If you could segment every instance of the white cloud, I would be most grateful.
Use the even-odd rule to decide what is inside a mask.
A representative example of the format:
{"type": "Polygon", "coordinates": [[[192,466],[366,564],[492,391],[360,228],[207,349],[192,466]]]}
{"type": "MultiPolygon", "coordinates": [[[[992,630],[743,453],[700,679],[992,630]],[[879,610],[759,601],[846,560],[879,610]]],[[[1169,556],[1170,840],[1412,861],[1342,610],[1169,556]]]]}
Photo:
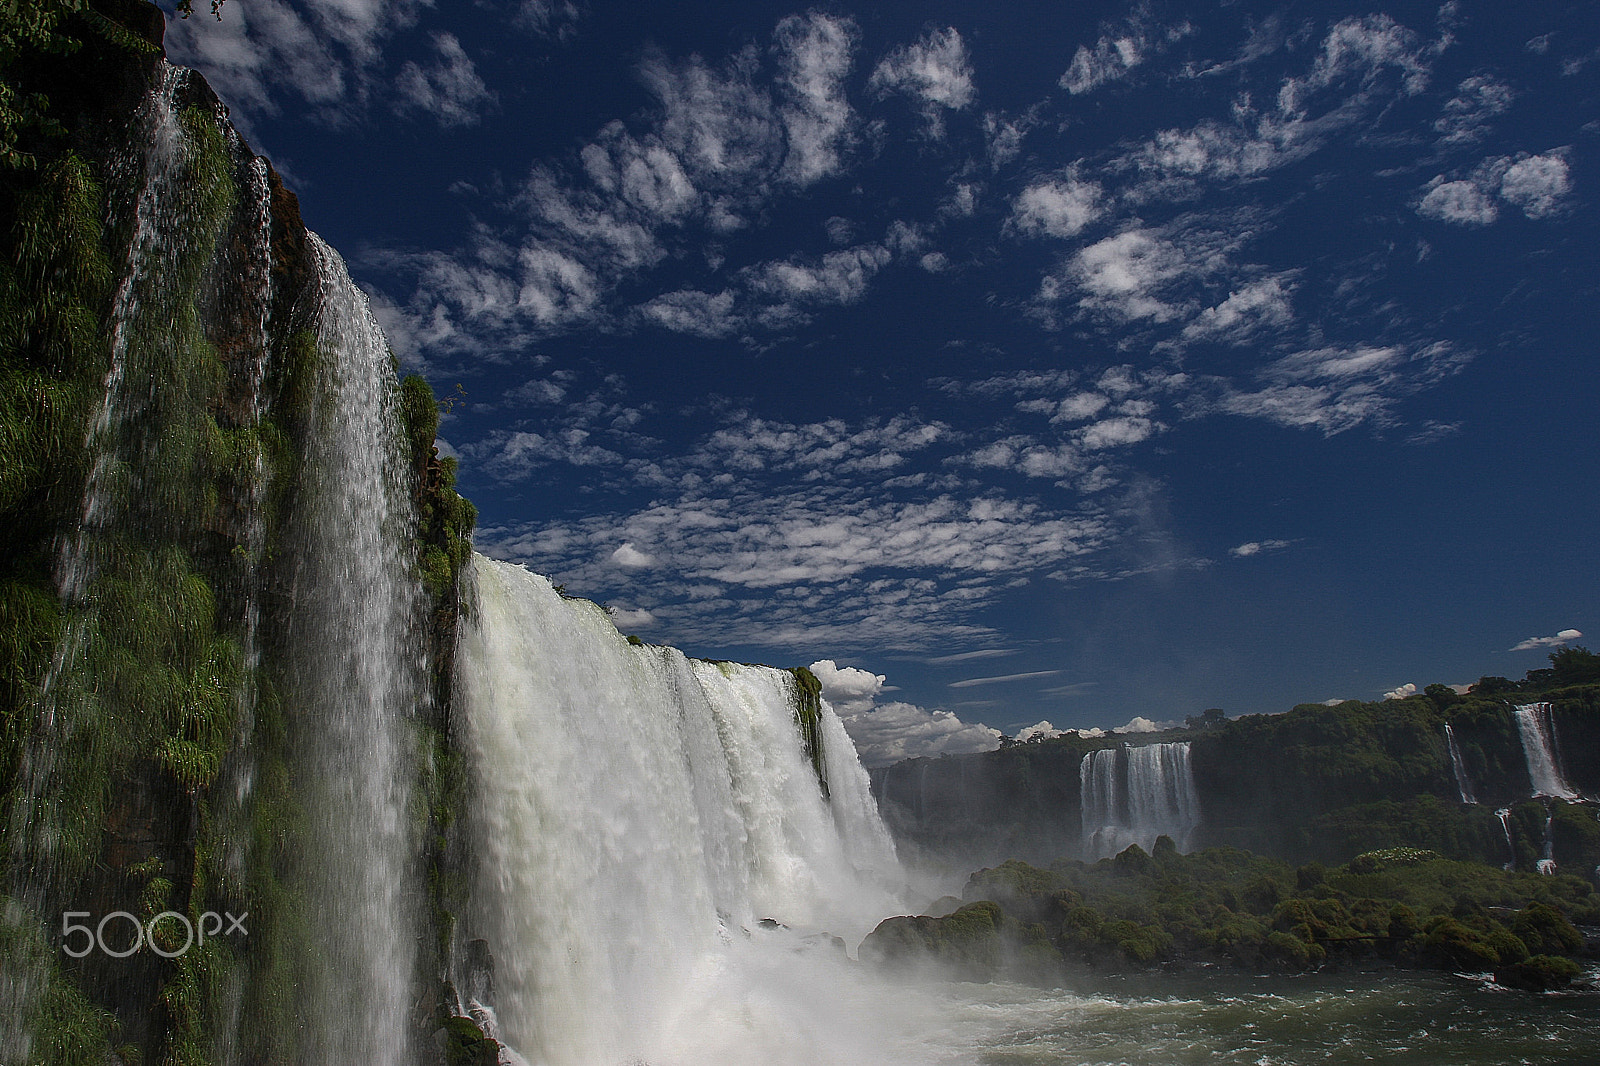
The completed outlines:
{"type": "Polygon", "coordinates": [[[809,668],[822,684],[822,696],[840,716],[864,764],[872,768],[911,758],[985,751],[998,747],[1000,733],[986,726],[964,722],[951,712],[942,710],[929,711],[901,700],[879,705],[876,698],[885,690],[885,677],[863,669],[839,665],[832,659],[813,662],[809,668]]]}
{"type": "Polygon", "coordinates": [[[1309,96],[1343,82],[1355,80],[1370,90],[1384,73],[1393,72],[1401,78],[1400,91],[1410,96],[1424,91],[1428,83],[1429,69],[1416,35],[1386,15],[1378,14],[1359,18],[1347,18],[1332,26],[1309,75],[1302,79],[1290,79],[1280,88],[1279,103],[1281,110],[1289,113],[1302,111],[1309,96]]]}
{"type": "Polygon", "coordinates": [[[1017,649],[1001,648],[989,648],[928,658],[924,661],[931,665],[942,665],[988,658],[1004,657],[1017,654],[1017,649]]]}
{"type": "Polygon", "coordinates": [[[1145,178],[1124,194],[1135,200],[1191,198],[1202,182],[1250,180],[1319,151],[1334,134],[1351,129],[1364,119],[1378,102],[1397,93],[1414,95],[1427,85],[1428,69],[1424,52],[1413,33],[1382,14],[1360,19],[1345,19],[1331,28],[1310,70],[1304,76],[1287,78],[1281,83],[1273,106],[1261,109],[1246,95],[1236,101],[1230,123],[1205,118],[1191,127],[1160,130],[1149,141],[1111,163],[1112,170],[1135,170],[1145,178]]]}
{"type": "Polygon", "coordinates": [[[1268,539],[1270,540],[1246,542],[1229,549],[1229,554],[1238,558],[1246,558],[1254,556],[1266,551],[1276,551],[1287,547],[1290,543],[1285,540],[1268,539]]]}
{"type": "Polygon", "coordinates": [[[1071,64],[1059,80],[1060,85],[1074,95],[1086,93],[1108,82],[1121,78],[1141,62],[1143,42],[1134,36],[1101,37],[1092,50],[1085,45],[1078,48],[1071,64]]]}
{"type": "Polygon", "coordinates": [[[1561,152],[1552,152],[1519,160],[1508,167],[1501,180],[1500,195],[1507,201],[1520,208],[1529,219],[1542,219],[1557,213],[1563,206],[1562,202],[1572,189],[1568,165],[1561,152]]]}
{"type": "Polygon", "coordinates": [[[1167,283],[1185,274],[1188,265],[1180,248],[1149,229],[1130,229],[1079,250],[1068,263],[1065,274],[1047,277],[1039,295],[1046,300],[1056,298],[1067,283],[1074,286],[1083,294],[1077,303],[1084,310],[1122,321],[1147,319],[1162,323],[1176,316],[1180,309],[1160,296],[1167,283]]]}
{"type": "Polygon", "coordinates": [[[235,109],[234,121],[248,132],[251,114],[277,115],[285,98],[297,97],[322,121],[339,126],[360,114],[373,96],[382,92],[381,64],[382,47],[390,35],[413,24],[427,0],[307,0],[296,6],[281,0],[253,0],[248,4],[231,5],[223,21],[199,18],[169,21],[165,42],[172,60],[199,69],[219,95],[235,109]]]}
{"type": "Polygon", "coordinates": [[[912,758],[972,753],[993,750],[999,746],[1000,731],[981,724],[967,723],[948,710],[929,710],[904,702],[892,702],[876,706],[872,711],[847,718],[841,717],[865,766],[877,767],[912,758]]]}
{"type": "Polygon", "coordinates": [[[1055,237],[1073,237],[1101,215],[1103,191],[1099,185],[1069,177],[1062,180],[1045,181],[1028,187],[1014,199],[1010,226],[1025,234],[1043,234],[1055,237]]]}
{"type": "Polygon", "coordinates": [[[1466,180],[1445,182],[1436,178],[1436,184],[1432,185],[1417,205],[1419,215],[1441,221],[1466,225],[1488,225],[1498,218],[1498,210],[1489,193],[1475,182],[1466,180]]]}
{"type": "Polygon", "coordinates": [[[657,620],[654,614],[647,609],[634,609],[614,608],[609,611],[611,620],[620,630],[626,629],[633,630],[647,628],[655,624],[657,620]]]}
{"type": "Polygon", "coordinates": [[[773,38],[780,71],[777,81],[783,99],[777,111],[786,131],[787,152],[783,166],[784,177],[802,187],[841,170],[841,151],[854,121],[854,114],[845,96],[844,83],[850,71],[857,33],[853,21],[830,17],[813,11],[804,16],[789,16],[779,23],[773,38]]]}
{"type": "Polygon", "coordinates": [[[1176,722],[1157,722],[1141,716],[1136,716],[1124,725],[1113,728],[1110,732],[1120,734],[1149,733],[1161,731],[1178,727],[1176,722]]]}
{"type": "Polygon", "coordinates": [[[841,717],[849,717],[871,710],[876,698],[884,689],[886,677],[860,668],[838,666],[834,660],[824,659],[812,663],[809,668],[822,685],[822,695],[841,717]]]}
{"type": "Polygon", "coordinates": [[[612,552],[609,558],[616,565],[625,569],[641,569],[656,565],[656,559],[649,554],[637,550],[631,542],[625,542],[612,552]]]}
{"type": "Polygon", "coordinates": [[[1047,720],[1045,720],[1019,730],[1015,738],[1016,742],[1023,743],[1036,739],[1050,739],[1065,735],[1065,731],[1057,729],[1047,720]]]}
{"type": "Polygon", "coordinates": [[[870,78],[868,87],[881,97],[900,92],[911,98],[925,119],[927,132],[937,139],[944,135],[944,111],[966,109],[976,98],[972,71],[962,37],[955,28],[931,30],[917,43],[897,49],[880,61],[870,78]]]}
{"type": "Polygon", "coordinates": [[[1185,326],[1182,336],[1188,341],[1217,340],[1236,345],[1246,344],[1262,331],[1280,329],[1294,321],[1290,298],[1292,290],[1284,274],[1251,282],[1231,292],[1227,298],[1215,306],[1207,308],[1185,326]]]}
{"type": "Polygon", "coordinates": [[[574,32],[573,25],[582,13],[571,0],[521,0],[517,21],[524,27],[536,33],[567,39],[574,32]]]}
{"type": "Polygon", "coordinates": [[[1125,77],[1137,66],[1193,32],[1193,27],[1185,22],[1161,29],[1149,24],[1144,17],[1143,5],[1139,5],[1133,18],[1119,27],[1102,27],[1101,35],[1093,47],[1081,46],[1075,52],[1071,63],[1059,80],[1059,85],[1073,95],[1081,95],[1108,83],[1125,77]]]}
{"type": "Polygon", "coordinates": [[[639,313],[655,324],[672,331],[710,338],[725,337],[735,334],[747,324],[742,316],[734,314],[735,296],[726,290],[715,294],[696,290],[681,290],[659,296],[640,306],[639,313]]]}
{"type": "Polygon", "coordinates": [[[402,110],[420,110],[431,114],[445,127],[475,124],[483,107],[493,102],[496,96],[488,90],[457,38],[447,33],[435,33],[432,40],[439,59],[425,70],[414,62],[406,61],[395,81],[400,98],[397,106],[402,110]]]}
{"type": "Polygon", "coordinates": [[[1481,161],[1467,178],[1447,181],[1442,174],[1432,180],[1417,205],[1418,214],[1446,222],[1468,225],[1486,225],[1495,221],[1499,214],[1495,196],[1519,209],[1530,219],[1538,220],[1552,217],[1562,211],[1572,190],[1571,175],[1564,148],[1538,155],[1511,157],[1491,157],[1481,161]]]}
{"type": "Polygon", "coordinates": [[[1045,670],[1041,671],[1032,671],[1003,675],[980,677],[961,680],[949,683],[948,687],[955,688],[965,688],[998,683],[1008,683],[1058,675],[1063,671],[1057,670],[1045,670]]]}
{"type": "Polygon", "coordinates": [[[1488,133],[1491,120],[1508,110],[1516,94],[1510,86],[1488,75],[1475,75],[1462,81],[1458,86],[1456,94],[1443,106],[1441,116],[1434,122],[1434,128],[1440,135],[1441,143],[1448,145],[1470,144],[1480,140],[1488,133]]]}
{"type": "Polygon", "coordinates": [[[1400,398],[1457,372],[1469,357],[1446,343],[1437,343],[1413,350],[1399,346],[1309,349],[1284,356],[1257,371],[1265,386],[1250,392],[1229,386],[1215,402],[1217,409],[1227,413],[1262,418],[1290,427],[1319,429],[1330,436],[1369,421],[1387,425],[1400,398]]]}
{"type": "Polygon", "coordinates": [[[1418,690],[1417,684],[1412,683],[1407,683],[1385,693],[1382,698],[1385,701],[1405,699],[1416,694],[1418,690]]]}
{"type": "Polygon", "coordinates": [[[1527,638],[1512,647],[1510,651],[1520,651],[1548,647],[1556,647],[1563,646],[1584,636],[1581,631],[1574,629],[1566,629],[1553,636],[1527,638]]]}
{"type": "Polygon", "coordinates": [[[777,296],[786,301],[844,304],[854,303],[864,296],[871,280],[892,258],[892,253],[884,245],[870,244],[825,254],[820,259],[808,261],[798,259],[768,263],[751,270],[748,275],[755,290],[777,296]]]}

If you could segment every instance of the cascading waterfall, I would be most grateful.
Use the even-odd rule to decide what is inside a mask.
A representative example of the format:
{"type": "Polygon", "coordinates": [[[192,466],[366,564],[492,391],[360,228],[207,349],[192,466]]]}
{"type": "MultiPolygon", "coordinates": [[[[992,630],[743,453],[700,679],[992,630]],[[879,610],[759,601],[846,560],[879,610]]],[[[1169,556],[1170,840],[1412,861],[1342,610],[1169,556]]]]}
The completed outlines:
{"type": "MultiPolygon", "coordinates": [[[[135,124],[140,152],[123,163],[136,174],[137,192],[132,203],[131,238],[111,307],[110,366],[87,434],[91,461],[77,528],[60,540],[55,575],[62,602],[72,610],[41,687],[36,732],[22,754],[17,795],[10,810],[6,836],[15,845],[6,874],[5,926],[21,931],[47,911],[47,898],[61,866],[60,850],[73,832],[64,821],[73,813],[62,809],[61,752],[94,729],[92,698],[70,690],[70,679],[92,636],[92,605],[84,599],[107,554],[106,539],[123,517],[119,487],[133,458],[126,427],[148,397],[129,389],[130,361],[137,353],[142,316],[163,306],[163,266],[174,245],[186,237],[187,212],[183,210],[180,166],[186,146],[174,102],[190,72],[162,63],[160,80],[141,105],[135,124]]],[[[26,1061],[31,1049],[30,1018],[48,978],[45,958],[32,955],[8,959],[0,975],[0,1062],[26,1061]]]]}
{"type": "Polygon", "coordinates": [[[1133,843],[1149,851],[1159,836],[1168,835],[1181,850],[1186,850],[1191,836],[1200,823],[1200,806],[1190,767],[1188,742],[1163,743],[1102,749],[1086,753],[1080,765],[1082,845],[1085,858],[1094,860],[1119,853],[1133,843]]]}
{"type": "Polygon", "coordinates": [[[412,570],[410,538],[415,519],[405,476],[395,383],[385,338],[337,254],[313,234],[309,236],[319,282],[314,313],[319,359],[298,503],[288,535],[294,564],[289,581],[293,605],[283,643],[291,657],[294,682],[284,701],[290,710],[292,762],[307,820],[305,860],[299,871],[318,945],[302,1000],[308,1005],[303,1042],[317,1062],[386,1065],[408,1061],[407,1023],[421,922],[414,875],[417,850],[409,810],[415,758],[414,720],[425,698],[423,650],[417,639],[423,594],[412,570]]]}
{"type": "Polygon", "coordinates": [[[1511,829],[1511,813],[1510,808],[1499,808],[1495,813],[1502,826],[1508,850],[1508,859],[1503,868],[1508,871],[1514,870],[1516,865],[1516,852],[1511,829]]]}
{"type": "Polygon", "coordinates": [[[796,725],[798,689],[792,674],[771,668],[691,660],[673,648],[629,645],[596,604],[562,598],[545,578],[477,556],[474,561],[475,604],[462,636],[456,697],[476,766],[473,837],[479,869],[467,923],[495,955],[493,1025],[499,1037],[533,1061],[552,1063],[843,1061],[830,1043],[861,1022],[826,992],[839,978],[804,969],[837,965],[827,939],[800,935],[823,930],[855,942],[898,905],[890,889],[901,879],[894,852],[842,723],[824,702],[821,706],[826,801],[796,725]]]}
{"type": "Polygon", "coordinates": [[[1536,869],[1538,873],[1545,875],[1554,875],[1557,871],[1557,865],[1553,856],[1553,813],[1547,815],[1544,828],[1544,837],[1541,858],[1536,861],[1536,869]]]}
{"type": "MultiPolygon", "coordinates": [[[[188,71],[162,63],[132,131],[133,150],[108,168],[109,231],[127,240],[108,303],[104,378],[86,430],[87,475],[77,523],[60,537],[55,573],[64,615],[8,815],[4,937],[14,946],[0,970],[0,1062],[31,1061],[35,1020],[55,991],[54,946],[64,910],[98,914],[140,906],[129,893],[158,891],[156,908],[186,909],[172,882],[192,878],[243,912],[254,909],[250,844],[262,827],[253,792],[261,752],[251,743],[263,672],[272,673],[275,712],[285,720],[292,809],[275,812],[294,826],[295,846],[280,874],[289,888],[268,947],[243,964],[230,946],[206,959],[220,1016],[206,1043],[182,1052],[228,1063],[251,1057],[240,1047],[252,970],[271,955],[280,975],[253,992],[257,1014],[289,1019],[278,1036],[298,1063],[409,1064],[420,908],[410,780],[416,775],[413,721],[426,702],[420,587],[414,575],[413,506],[388,345],[336,254],[308,234],[310,288],[288,312],[304,344],[300,449],[264,424],[274,407],[268,367],[290,331],[275,321],[272,194],[266,162],[253,157],[188,71]],[[105,839],[131,819],[159,817],[163,840],[118,841],[140,859],[141,874],[104,862],[105,839]],[[273,434],[294,482],[269,530],[273,469],[264,453],[273,434]],[[189,870],[162,851],[190,847],[189,870]],[[202,815],[192,798],[210,789],[211,809],[202,815]]],[[[121,1033],[135,1048],[161,1039],[149,1006],[177,990],[172,968],[149,950],[99,964],[127,1010],[121,1033]]]]}
{"type": "Polygon", "coordinates": [[[1557,758],[1551,704],[1541,702],[1516,707],[1514,711],[1534,796],[1539,796],[1571,800],[1579,798],[1578,793],[1568,785],[1561,775],[1557,758]]]}
{"type": "Polygon", "coordinates": [[[1459,744],[1451,727],[1447,722],[1444,727],[1450,759],[1460,801],[1465,804],[1477,804],[1459,744]]]}

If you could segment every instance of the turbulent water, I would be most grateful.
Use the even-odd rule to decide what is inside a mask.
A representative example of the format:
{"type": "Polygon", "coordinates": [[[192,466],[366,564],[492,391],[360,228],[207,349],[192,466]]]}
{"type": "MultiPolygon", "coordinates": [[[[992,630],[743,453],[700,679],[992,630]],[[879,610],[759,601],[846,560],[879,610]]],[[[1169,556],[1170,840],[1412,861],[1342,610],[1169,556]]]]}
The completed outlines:
{"type": "Polygon", "coordinates": [[[853,945],[882,917],[902,909],[895,894],[902,876],[851,745],[832,710],[822,705],[826,799],[796,724],[796,682],[785,670],[691,660],[673,648],[630,645],[592,602],[563,599],[542,576],[480,557],[475,560],[475,601],[461,642],[457,708],[468,728],[475,775],[474,844],[480,862],[465,936],[483,937],[494,957],[493,1027],[528,1060],[558,1064],[638,1062],[797,1063],[854,1060],[854,1051],[884,1044],[877,1007],[840,1001],[848,986],[842,951],[823,932],[853,945]]]}
{"type": "Polygon", "coordinates": [[[1576,1066],[1600,1061],[1600,1032],[1593,1024],[1596,996],[1590,992],[1536,997],[1497,989],[1481,977],[1388,973],[1267,978],[1220,972],[1185,976],[1143,977],[1103,983],[1094,992],[1042,991],[1013,985],[947,986],[937,1028],[929,1034],[926,1061],[977,1063],[992,1066],[1334,1066],[1372,1062],[1414,1066],[1576,1066]]]}
{"type": "Polygon", "coordinates": [[[1515,715],[1534,795],[1572,800],[1579,798],[1578,793],[1567,784],[1559,770],[1550,704],[1544,702],[1515,707],[1515,715]]]}
{"type": "Polygon", "coordinates": [[[1187,850],[1188,839],[1200,823],[1200,807],[1189,763],[1189,744],[1185,741],[1097,750],[1085,754],[1080,769],[1082,835],[1084,858],[1093,860],[1115,855],[1134,843],[1149,851],[1160,835],[1170,836],[1180,850],[1187,850]]]}

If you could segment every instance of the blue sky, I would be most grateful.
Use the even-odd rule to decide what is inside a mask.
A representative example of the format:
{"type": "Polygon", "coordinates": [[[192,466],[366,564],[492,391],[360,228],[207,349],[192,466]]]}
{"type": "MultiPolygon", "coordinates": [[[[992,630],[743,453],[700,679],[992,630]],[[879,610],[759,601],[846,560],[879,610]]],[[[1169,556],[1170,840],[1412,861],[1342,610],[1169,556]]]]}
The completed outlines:
{"type": "Polygon", "coordinates": [[[477,545],[613,607],[620,629],[703,656],[815,663],[870,759],[977,748],[1044,719],[1063,729],[1180,719],[1212,705],[1239,714],[1526,670],[1594,624],[1596,191],[1600,186],[1600,18],[1591,4],[1387,3],[772,5],[239,0],[168,30],[172,57],[204,71],[252,142],[300,193],[305,220],[345,254],[402,359],[454,400],[441,432],[482,515],[477,545]]]}

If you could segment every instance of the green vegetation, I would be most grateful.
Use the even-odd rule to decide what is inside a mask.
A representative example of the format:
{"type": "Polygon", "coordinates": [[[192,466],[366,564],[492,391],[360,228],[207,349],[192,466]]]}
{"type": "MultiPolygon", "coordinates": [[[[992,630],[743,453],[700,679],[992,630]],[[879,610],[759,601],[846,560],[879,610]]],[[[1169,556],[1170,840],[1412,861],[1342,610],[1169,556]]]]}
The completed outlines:
{"type": "Polygon", "coordinates": [[[881,924],[862,946],[862,957],[896,964],[925,958],[988,978],[1003,974],[1050,983],[1077,969],[1134,970],[1178,962],[1220,962],[1252,970],[1302,971],[1333,963],[1516,973],[1524,988],[1538,979],[1564,986],[1579,971],[1569,958],[1584,951],[1584,940],[1573,924],[1600,922],[1600,896],[1581,878],[1508,873],[1480,864],[1450,861],[1423,849],[1400,848],[1362,854],[1343,866],[1292,865],[1234,849],[1214,848],[1185,856],[1164,836],[1149,854],[1136,846],[1094,865],[1067,859],[1042,868],[1014,861],[973,874],[964,892],[969,904],[947,918],[895,918],[881,924]],[[982,930],[972,916],[985,906],[982,930]]]}
{"type": "Polygon", "coordinates": [[[824,798],[828,798],[829,794],[825,764],[824,742],[821,730],[821,683],[807,667],[796,667],[789,671],[794,680],[795,690],[793,695],[795,719],[800,730],[804,752],[815,772],[824,798]]]}
{"type": "MultiPolygon", "coordinates": [[[[237,1034],[241,1059],[272,1064],[300,1060],[295,1013],[315,951],[301,879],[305,814],[290,771],[291,731],[279,692],[290,690],[295,650],[285,645],[295,547],[289,529],[307,473],[303,460],[323,355],[296,308],[311,272],[293,198],[276,188],[267,380],[255,398],[260,306],[215,288],[255,246],[255,212],[238,208],[247,174],[197,79],[178,101],[182,145],[160,189],[160,215],[177,238],[134,246],[144,180],[125,105],[85,88],[147,79],[152,49],[81,2],[0,7],[0,514],[9,544],[0,571],[0,826],[27,825],[15,837],[0,831],[0,862],[38,879],[0,927],[0,953],[32,986],[34,1057],[53,1066],[105,1060],[113,1047],[124,1062],[184,1066],[217,1061],[222,1032],[237,1034]],[[147,951],[112,964],[96,953],[79,962],[60,954],[45,915],[67,910],[251,914],[249,938],[209,940],[170,962],[147,951]],[[51,127],[49,94],[64,86],[74,94],[73,128],[51,127]],[[135,281],[118,276],[139,255],[150,259],[135,281]],[[131,1021],[126,1045],[112,1014],[131,1021]]],[[[439,411],[425,383],[412,378],[397,390],[396,408],[415,480],[417,574],[430,599],[425,620],[432,697],[415,719],[423,781],[415,792],[438,936],[419,977],[436,981],[463,891],[455,814],[465,784],[448,708],[460,570],[468,559],[475,511],[454,489],[455,463],[432,452],[439,411]]],[[[105,9],[155,16],[136,4],[105,9]]]]}

